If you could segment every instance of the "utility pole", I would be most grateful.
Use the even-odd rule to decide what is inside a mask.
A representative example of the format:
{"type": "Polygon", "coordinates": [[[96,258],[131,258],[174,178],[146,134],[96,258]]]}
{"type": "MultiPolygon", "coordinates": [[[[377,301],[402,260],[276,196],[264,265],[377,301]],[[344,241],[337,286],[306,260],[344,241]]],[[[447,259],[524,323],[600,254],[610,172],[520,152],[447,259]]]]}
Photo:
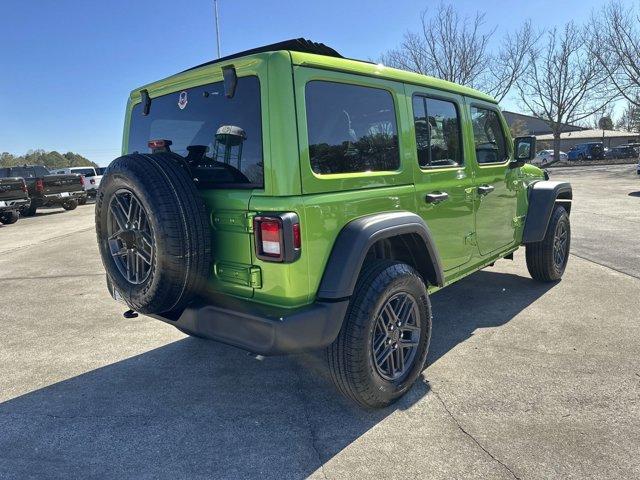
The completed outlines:
{"type": "Polygon", "coordinates": [[[216,32],[217,50],[217,58],[221,58],[220,47],[220,41],[219,24],[219,20],[218,9],[217,0],[213,0],[214,5],[215,17],[215,28],[216,32]]]}

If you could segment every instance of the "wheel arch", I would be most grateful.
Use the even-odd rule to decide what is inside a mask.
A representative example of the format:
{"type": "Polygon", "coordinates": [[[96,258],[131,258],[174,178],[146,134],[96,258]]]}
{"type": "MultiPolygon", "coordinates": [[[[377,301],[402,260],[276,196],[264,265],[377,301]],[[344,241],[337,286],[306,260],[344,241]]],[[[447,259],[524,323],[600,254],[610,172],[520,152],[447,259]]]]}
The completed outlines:
{"type": "Polygon", "coordinates": [[[350,222],[339,233],[327,262],[317,295],[318,298],[328,300],[346,298],[351,296],[362,268],[368,258],[386,258],[402,260],[413,266],[421,275],[426,283],[439,286],[444,286],[444,275],[440,259],[431,232],[421,217],[413,213],[404,211],[382,213],[361,217],[350,222]]]}
{"type": "Polygon", "coordinates": [[[529,192],[529,201],[528,208],[523,235],[522,243],[532,243],[541,241],[544,237],[554,208],[556,204],[561,204],[569,215],[571,210],[572,194],[572,189],[571,184],[567,182],[551,181],[539,181],[531,186],[529,192]]]}

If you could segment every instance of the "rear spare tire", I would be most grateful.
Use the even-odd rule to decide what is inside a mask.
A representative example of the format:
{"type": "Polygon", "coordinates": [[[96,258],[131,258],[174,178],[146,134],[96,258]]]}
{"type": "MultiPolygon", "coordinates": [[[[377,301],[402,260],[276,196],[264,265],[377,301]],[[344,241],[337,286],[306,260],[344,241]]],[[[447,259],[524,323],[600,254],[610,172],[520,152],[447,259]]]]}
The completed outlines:
{"type": "Polygon", "coordinates": [[[180,310],[196,295],[203,292],[212,262],[211,241],[207,211],[191,177],[181,163],[181,157],[168,152],[152,154],[129,154],[114,160],[101,181],[96,201],[95,218],[97,238],[101,256],[109,281],[131,308],[142,313],[162,313],[180,310]]]}

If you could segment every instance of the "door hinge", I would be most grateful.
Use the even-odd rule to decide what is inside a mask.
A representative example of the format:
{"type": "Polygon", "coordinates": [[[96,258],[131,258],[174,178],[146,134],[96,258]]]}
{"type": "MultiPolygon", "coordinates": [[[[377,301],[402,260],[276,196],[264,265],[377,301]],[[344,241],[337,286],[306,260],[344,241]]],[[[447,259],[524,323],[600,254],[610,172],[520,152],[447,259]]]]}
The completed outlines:
{"type": "Polygon", "coordinates": [[[518,216],[514,217],[512,223],[514,228],[521,227],[524,223],[524,221],[526,217],[526,215],[520,215],[522,216],[518,216]]]}
{"type": "Polygon", "coordinates": [[[464,237],[464,242],[466,245],[477,246],[477,239],[476,234],[475,232],[471,232],[464,237]]]}
{"type": "Polygon", "coordinates": [[[251,287],[256,288],[262,288],[262,283],[261,270],[260,268],[256,266],[252,266],[250,269],[250,281],[251,287]]]}
{"type": "Polygon", "coordinates": [[[246,229],[248,233],[252,233],[254,232],[253,225],[253,220],[257,213],[253,212],[249,212],[245,214],[245,221],[246,229]]]}
{"type": "Polygon", "coordinates": [[[221,281],[254,288],[262,288],[261,268],[257,266],[249,266],[236,264],[218,263],[216,266],[216,274],[221,281]]]}

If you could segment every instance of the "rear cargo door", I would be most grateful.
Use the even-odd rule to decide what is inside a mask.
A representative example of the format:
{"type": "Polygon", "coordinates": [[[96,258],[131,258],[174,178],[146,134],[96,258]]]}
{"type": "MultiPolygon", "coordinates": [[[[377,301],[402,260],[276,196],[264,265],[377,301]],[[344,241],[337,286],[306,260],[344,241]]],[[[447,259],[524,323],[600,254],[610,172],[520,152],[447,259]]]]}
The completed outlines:
{"type": "Polygon", "coordinates": [[[213,246],[214,265],[209,280],[215,290],[250,298],[261,283],[259,268],[252,265],[252,215],[249,209],[252,192],[264,189],[263,147],[261,105],[261,86],[257,75],[239,75],[234,95],[230,98],[226,95],[223,82],[219,81],[198,86],[181,85],[177,90],[159,95],[149,92],[152,98],[149,112],[145,116],[141,103],[134,104],[130,112],[127,152],[152,153],[148,143],[152,140],[164,140],[170,151],[182,157],[190,167],[200,194],[206,203],[209,216],[213,246]]]}

